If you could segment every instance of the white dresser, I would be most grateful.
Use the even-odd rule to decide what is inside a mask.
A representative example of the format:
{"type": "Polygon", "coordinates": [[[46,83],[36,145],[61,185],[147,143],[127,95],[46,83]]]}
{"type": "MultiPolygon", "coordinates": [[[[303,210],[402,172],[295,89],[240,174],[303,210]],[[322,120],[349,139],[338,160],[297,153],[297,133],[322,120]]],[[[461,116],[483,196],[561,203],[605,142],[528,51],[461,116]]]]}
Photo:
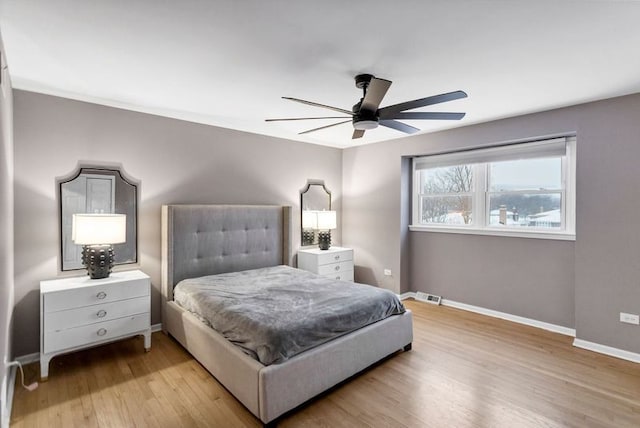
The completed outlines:
{"type": "Polygon", "coordinates": [[[326,250],[320,250],[319,248],[309,249],[303,249],[298,251],[298,268],[312,272],[320,275],[339,280],[354,281],[353,249],[333,246],[326,250]]]}
{"type": "Polygon", "coordinates": [[[57,355],[136,335],[144,335],[144,348],[148,351],[151,346],[150,305],[150,277],[139,270],[112,273],[107,279],[91,279],[87,276],[40,281],[41,334],[40,349],[40,361],[41,377],[44,381],[48,377],[49,361],[57,355]]]}

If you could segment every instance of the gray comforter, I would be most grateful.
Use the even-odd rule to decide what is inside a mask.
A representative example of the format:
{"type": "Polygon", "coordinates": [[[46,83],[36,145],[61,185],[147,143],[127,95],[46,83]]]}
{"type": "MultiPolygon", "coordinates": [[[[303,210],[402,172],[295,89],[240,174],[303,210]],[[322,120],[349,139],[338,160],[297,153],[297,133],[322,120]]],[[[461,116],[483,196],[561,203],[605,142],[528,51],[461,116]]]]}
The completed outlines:
{"type": "Polygon", "coordinates": [[[371,286],[343,281],[338,281],[286,266],[278,266],[266,268],[208,276],[181,281],[174,289],[174,300],[185,309],[195,314],[206,323],[264,365],[282,362],[295,355],[337,337],[393,315],[405,312],[405,308],[393,292],[371,286]]]}

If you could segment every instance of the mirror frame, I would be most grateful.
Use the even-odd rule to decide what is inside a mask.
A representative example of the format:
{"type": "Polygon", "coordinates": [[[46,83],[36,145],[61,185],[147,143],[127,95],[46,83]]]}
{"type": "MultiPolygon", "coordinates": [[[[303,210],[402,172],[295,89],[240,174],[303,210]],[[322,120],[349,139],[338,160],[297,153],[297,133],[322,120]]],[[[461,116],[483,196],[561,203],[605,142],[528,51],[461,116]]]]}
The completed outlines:
{"type": "Polygon", "coordinates": [[[118,177],[125,183],[131,186],[133,191],[135,235],[135,250],[133,256],[133,260],[124,262],[118,262],[114,263],[114,271],[120,266],[131,265],[137,265],[139,262],[139,220],[140,192],[140,181],[132,178],[125,172],[123,167],[119,164],[107,165],[100,165],[80,163],[71,174],[56,178],[56,192],[58,207],[58,222],[59,254],[58,270],[62,273],[67,273],[79,271],[85,269],[84,267],[74,268],[64,268],[63,264],[64,258],[63,229],[62,186],[74,180],[84,173],[97,174],[101,172],[108,172],[118,177]]]}
{"type": "Polygon", "coordinates": [[[327,189],[325,185],[324,180],[320,180],[308,179],[305,186],[300,192],[300,238],[301,246],[306,247],[318,245],[318,241],[317,236],[314,236],[314,241],[310,244],[304,241],[304,232],[302,220],[303,215],[304,199],[304,194],[308,192],[312,186],[321,186],[323,190],[327,193],[328,200],[329,202],[327,210],[331,210],[332,202],[332,195],[331,191],[327,189]]]}

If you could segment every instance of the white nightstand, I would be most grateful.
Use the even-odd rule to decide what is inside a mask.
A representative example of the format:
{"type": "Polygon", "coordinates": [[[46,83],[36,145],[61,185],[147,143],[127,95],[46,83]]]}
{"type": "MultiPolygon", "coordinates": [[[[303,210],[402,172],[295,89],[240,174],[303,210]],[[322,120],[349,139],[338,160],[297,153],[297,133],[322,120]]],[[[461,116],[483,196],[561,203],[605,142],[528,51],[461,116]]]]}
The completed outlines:
{"type": "Polygon", "coordinates": [[[311,249],[303,249],[298,251],[298,268],[305,270],[324,276],[340,280],[354,281],[353,249],[333,246],[326,250],[321,250],[317,248],[311,249]]]}
{"type": "Polygon", "coordinates": [[[139,270],[130,271],[113,273],[106,279],[91,279],[87,276],[41,281],[40,286],[41,337],[40,344],[40,361],[41,377],[44,381],[48,377],[49,361],[57,355],[136,335],[144,335],[144,348],[148,351],[151,346],[150,305],[150,277],[139,270]]]}

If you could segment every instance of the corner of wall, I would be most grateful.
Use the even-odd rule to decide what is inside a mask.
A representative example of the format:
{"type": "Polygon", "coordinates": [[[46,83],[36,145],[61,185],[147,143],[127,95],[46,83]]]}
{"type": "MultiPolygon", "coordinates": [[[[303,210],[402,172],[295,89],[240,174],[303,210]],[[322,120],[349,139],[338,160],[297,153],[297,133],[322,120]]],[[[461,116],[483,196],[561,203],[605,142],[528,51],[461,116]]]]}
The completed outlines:
{"type": "Polygon", "coordinates": [[[0,247],[4,248],[0,253],[0,394],[0,423],[3,428],[9,425],[11,396],[10,392],[11,380],[10,374],[5,362],[9,360],[11,355],[11,329],[13,316],[14,296],[14,196],[13,183],[14,176],[13,115],[13,109],[12,90],[9,73],[6,64],[6,57],[1,34],[0,37],[0,70],[1,76],[0,97],[0,247]]]}
{"type": "Polygon", "coordinates": [[[409,227],[411,220],[411,200],[412,188],[411,157],[401,157],[401,169],[400,202],[401,209],[400,216],[400,279],[399,290],[401,294],[410,291],[410,253],[409,242],[410,238],[409,227]]]}

